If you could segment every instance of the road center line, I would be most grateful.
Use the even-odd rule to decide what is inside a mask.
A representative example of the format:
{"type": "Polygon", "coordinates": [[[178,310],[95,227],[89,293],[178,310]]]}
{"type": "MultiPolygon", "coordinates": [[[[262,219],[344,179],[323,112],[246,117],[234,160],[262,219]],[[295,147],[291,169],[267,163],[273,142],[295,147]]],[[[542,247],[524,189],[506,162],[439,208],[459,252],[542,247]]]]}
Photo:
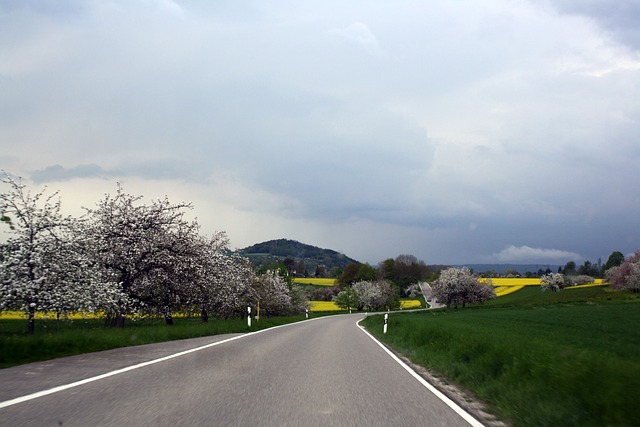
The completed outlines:
{"type": "Polygon", "coordinates": [[[440,391],[427,381],[393,353],[383,344],[363,327],[360,324],[361,319],[357,322],[357,326],[377,344],[393,359],[426,388],[453,410],[472,426],[477,427],[484,427],[482,423],[481,423],[456,403],[440,391]]]}

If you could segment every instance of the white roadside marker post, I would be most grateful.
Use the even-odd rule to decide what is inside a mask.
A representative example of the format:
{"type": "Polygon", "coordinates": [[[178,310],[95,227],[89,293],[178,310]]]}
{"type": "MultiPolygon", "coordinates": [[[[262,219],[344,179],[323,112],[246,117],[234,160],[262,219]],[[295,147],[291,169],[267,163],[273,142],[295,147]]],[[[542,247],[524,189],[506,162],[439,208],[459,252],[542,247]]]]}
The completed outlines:
{"type": "Polygon", "coordinates": [[[305,310],[306,319],[310,318],[309,317],[309,312],[308,308],[306,309],[305,310]]]}
{"type": "Polygon", "coordinates": [[[249,329],[251,326],[251,308],[249,305],[248,310],[248,317],[247,319],[249,329]]]}
{"type": "Polygon", "coordinates": [[[387,333],[388,325],[388,320],[389,314],[385,314],[384,317],[384,322],[383,333],[385,334],[387,333]]]}

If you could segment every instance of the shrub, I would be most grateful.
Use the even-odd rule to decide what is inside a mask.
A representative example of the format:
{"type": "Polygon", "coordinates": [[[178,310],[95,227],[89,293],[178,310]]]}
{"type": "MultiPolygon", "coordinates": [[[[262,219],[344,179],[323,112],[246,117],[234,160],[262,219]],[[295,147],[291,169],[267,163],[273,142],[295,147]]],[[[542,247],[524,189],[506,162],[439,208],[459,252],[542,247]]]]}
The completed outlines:
{"type": "Polygon", "coordinates": [[[613,288],[618,289],[626,289],[636,293],[640,293],[640,250],[638,250],[630,259],[626,260],[618,267],[613,267],[606,271],[605,277],[610,283],[613,288]]]}
{"type": "Polygon", "coordinates": [[[579,276],[572,277],[568,277],[567,276],[566,281],[570,282],[567,284],[570,286],[576,286],[589,284],[595,282],[595,279],[593,277],[586,275],[577,275],[579,276]]]}
{"type": "Polygon", "coordinates": [[[449,268],[446,270],[442,271],[440,277],[432,283],[433,296],[440,302],[445,303],[449,308],[452,304],[457,308],[460,303],[464,308],[467,303],[481,303],[485,301],[496,297],[492,282],[490,279],[481,282],[478,278],[472,275],[471,271],[467,268],[449,268]]]}
{"type": "Polygon", "coordinates": [[[544,275],[540,277],[541,287],[541,291],[551,290],[552,292],[556,292],[565,287],[566,283],[565,284],[565,279],[563,275],[559,273],[549,273],[544,275]]]}

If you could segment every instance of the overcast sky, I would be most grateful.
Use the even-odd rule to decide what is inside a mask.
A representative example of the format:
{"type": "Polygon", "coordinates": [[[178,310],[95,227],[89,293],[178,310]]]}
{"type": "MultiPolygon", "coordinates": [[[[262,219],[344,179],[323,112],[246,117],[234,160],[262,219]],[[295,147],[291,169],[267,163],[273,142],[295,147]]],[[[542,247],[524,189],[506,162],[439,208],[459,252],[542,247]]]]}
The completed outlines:
{"type": "Polygon", "coordinates": [[[619,0],[354,1],[57,0],[53,1],[3,0],[0,4],[0,168],[19,176],[33,189],[60,190],[64,210],[80,214],[82,206],[92,207],[121,182],[127,192],[153,199],[167,195],[172,202],[191,201],[204,234],[225,230],[234,249],[281,237],[336,250],[369,264],[402,254],[412,254],[428,263],[528,263],[605,262],[612,250],[630,254],[640,247],[640,2],[619,0]]]}

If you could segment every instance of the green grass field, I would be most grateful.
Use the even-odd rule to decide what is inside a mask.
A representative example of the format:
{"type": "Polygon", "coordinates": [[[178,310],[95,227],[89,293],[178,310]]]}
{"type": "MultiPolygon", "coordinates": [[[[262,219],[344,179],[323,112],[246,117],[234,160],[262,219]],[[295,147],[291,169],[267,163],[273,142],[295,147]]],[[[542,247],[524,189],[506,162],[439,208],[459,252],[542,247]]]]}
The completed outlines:
{"type": "Polygon", "coordinates": [[[489,405],[496,414],[516,426],[611,426],[640,425],[640,406],[637,401],[640,382],[640,295],[612,292],[603,287],[566,290],[558,293],[542,292],[536,286],[496,299],[486,306],[455,310],[440,310],[418,313],[393,314],[388,322],[389,333],[383,336],[380,316],[369,317],[363,322],[369,331],[414,361],[471,390],[489,405]]]}
{"type": "MultiPolygon", "coordinates": [[[[415,313],[393,313],[390,317],[388,334],[382,335],[382,316],[370,316],[363,322],[370,332],[413,360],[440,375],[471,390],[500,417],[515,426],[640,426],[640,406],[636,403],[640,382],[640,294],[612,291],[607,287],[569,289],[558,292],[541,292],[538,286],[527,287],[484,304],[457,310],[437,310],[415,313]]],[[[71,321],[37,320],[35,336],[26,335],[26,320],[0,319],[0,368],[58,357],[119,347],[226,333],[247,332],[246,319],[226,320],[212,319],[205,325],[197,318],[176,318],[174,326],[167,326],[161,318],[129,321],[124,329],[105,328],[100,319],[78,319],[71,321]]],[[[284,318],[265,318],[253,323],[251,331],[301,320],[304,316],[284,318]]]]}

